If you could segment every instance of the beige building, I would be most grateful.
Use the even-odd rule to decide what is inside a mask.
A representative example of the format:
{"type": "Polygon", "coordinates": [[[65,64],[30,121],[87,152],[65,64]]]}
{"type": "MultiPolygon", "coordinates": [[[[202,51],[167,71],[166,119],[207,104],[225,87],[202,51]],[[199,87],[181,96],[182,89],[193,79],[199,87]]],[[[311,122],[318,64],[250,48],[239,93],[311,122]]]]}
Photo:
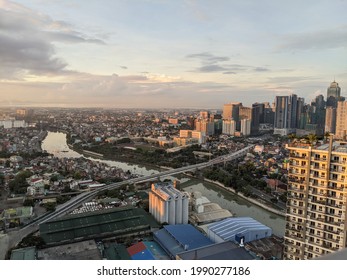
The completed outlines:
{"type": "Polygon", "coordinates": [[[347,142],[333,142],[330,136],[330,143],[312,147],[308,144],[294,143],[286,146],[290,153],[290,159],[288,177],[288,194],[286,220],[284,259],[291,259],[295,260],[316,258],[322,255],[331,253],[346,247],[347,238],[346,234],[347,226],[346,214],[347,192],[347,142]]]}
{"type": "Polygon", "coordinates": [[[223,119],[227,120],[231,120],[232,119],[236,121],[240,120],[239,119],[239,110],[242,105],[242,103],[239,103],[235,102],[237,103],[232,103],[224,104],[223,109],[223,119]]]}
{"type": "Polygon", "coordinates": [[[332,134],[335,134],[336,128],[336,108],[332,107],[333,106],[329,106],[327,107],[326,108],[325,128],[325,132],[328,132],[332,134]]]}
{"type": "Polygon", "coordinates": [[[338,101],[337,111],[336,116],[336,138],[346,140],[347,128],[347,101],[338,101]]]}

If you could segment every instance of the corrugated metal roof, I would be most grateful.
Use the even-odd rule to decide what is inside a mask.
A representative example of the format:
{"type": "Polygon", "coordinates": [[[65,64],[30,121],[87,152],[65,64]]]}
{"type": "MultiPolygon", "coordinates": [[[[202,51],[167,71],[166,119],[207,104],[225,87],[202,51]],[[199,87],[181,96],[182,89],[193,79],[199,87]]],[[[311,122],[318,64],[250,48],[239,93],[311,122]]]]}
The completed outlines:
{"type": "Polygon", "coordinates": [[[177,254],[186,250],[189,250],[213,244],[213,242],[208,238],[191,225],[190,224],[186,225],[170,225],[164,226],[164,228],[154,233],[155,240],[160,244],[167,253],[173,257],[177,254]]]}
{"type": "Polygon", "coordinates": [[[212,241],[196,229],[196,228],[189,224],[185,225],[170,225],[164,226],[165,230],[180,244],[184,246],[186,245],[190,249],[192,249],[208,245],[213,243],[212,241]]]}
{"type": "Polygon", "coordinates": [[[183,260],[252,260],[256,258],[243,247],[239,247],[235,244],[229,241],[224,242],[211,245],[181,253],[178,256],[183,260]]]}
{"type": "Polygon", "coordinates": [[[271,231],[272,230],[268,227],[253,219],[249,217],[240,217],[236,218],[229,218],[219,222],[214,223],[208,227],[211,231],[225,240],[231,240],[234,238],[235,234],[240,234],[245,233],[251,231],[263,230],[267,230],[271,231]]]}
{"type": "Polygon", "coordinates": [[[132,256],[144,250],[146,250],[146,247],[144,243],[142,242],[138,242],[140,243],[137,243],[127,248],[127,250],[130,256],[132,256]]]}

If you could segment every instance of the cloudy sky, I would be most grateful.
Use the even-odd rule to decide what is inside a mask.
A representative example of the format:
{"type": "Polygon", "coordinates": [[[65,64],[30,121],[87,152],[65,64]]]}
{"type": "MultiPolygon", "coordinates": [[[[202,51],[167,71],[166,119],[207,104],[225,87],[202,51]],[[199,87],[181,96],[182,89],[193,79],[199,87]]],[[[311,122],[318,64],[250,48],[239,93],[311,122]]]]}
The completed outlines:
{"type": "Polygon", "coordinates": [[[342,95],[347,95],[347,0],[296,1],[198,0],[49,0],[26,0],[14,1],[0,0],[0,105],[88,107],[92,106],[145,108],[222,108],[224,103],[239,101],[248,106],[255,102],[273,102],[275,96],[295,93],[309,102],[318,94],[326,95],[327,86],[335,79],[342,89],[342,95]]]}

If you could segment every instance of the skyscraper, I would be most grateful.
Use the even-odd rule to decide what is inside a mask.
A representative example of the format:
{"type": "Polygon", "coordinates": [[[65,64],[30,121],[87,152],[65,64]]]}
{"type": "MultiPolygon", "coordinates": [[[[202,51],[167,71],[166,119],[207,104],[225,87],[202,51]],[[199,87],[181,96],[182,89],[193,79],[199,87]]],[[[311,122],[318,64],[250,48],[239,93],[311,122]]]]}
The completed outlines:
{"type": "Polygon", "coordinates": [[[223,109],[223,119],[227,120],[231,120],[232,119],[236,121],[236,122],[239,121],[239,108],[240,108],[242,104],[240,103],[234,102],[236,103],[232,103],[224,104],[223,109]]]}
{"type": "Polygon", "coordinates": [[[305,145],[301,143],[286,145],[290,153],[290,160],[288,174],[288,199],[287,203],[284,259],[309,259],[333,252],[346,247],[347,237],[347,221],[346,217],[347,189],[346,181],[347,175],[347,142],[333,142],[331,136],[329,144],[318,146],[305,145]]]}
{"type": "Polygon", "coordinates": [[[326,108],[325,128],[325,132],[329,132],[330,133],[335,134],[336,130],[336,109],[330,106],[326,108]]]}
{"type": "Polygon", "coordinates": [[[327,90],[327,106],[331,106],[335,108],[337,107],[337,103],[340,99],[341,88],[339,87],[338,83],[334,80],[330,85],[330,86],[327,90]]]}
{"type": "Polygon", "coordinates": [[[297,127],[297,104],[298,98],[296,94],[292,94],[289,98],[289,112],[290,110],[289,117],[289,128],[294,129],[294,131],[297,127]]]}
{"type": "Polygon", "coordinates": [[[275,107],[275,115],[274,130],[274,134],[286,135],[288,134],[290,129],[289,124],[290,115],[289,104],[289,96],[276,96],[275,107]]]}
{"type": "Polygon", "coordinates": [[[336,138],[338,139],[342,139],[346,140],[347,130],[347,101],[338,101],[338,104],[336,112],[336,138]]]}

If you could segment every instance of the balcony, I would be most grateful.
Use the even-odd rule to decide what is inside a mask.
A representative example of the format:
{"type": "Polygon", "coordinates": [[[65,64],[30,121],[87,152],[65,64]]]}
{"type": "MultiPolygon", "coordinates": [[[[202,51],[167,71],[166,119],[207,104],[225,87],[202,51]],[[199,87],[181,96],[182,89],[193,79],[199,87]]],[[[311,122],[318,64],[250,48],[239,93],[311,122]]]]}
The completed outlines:
{"type": "Polygon", "coordinates": [[[285,237],[290,238],[304,242],[304,237],[290,232],[287,230],[285,232],[285,237]]]}
{"type": "Polygon", "coordinates": [[[309,200],[308,198],[309,203],[313,204],[326,205],[326,200],[314,200],[309,198],[309,200]]]}
{"type": "Polygon", "coordinates": [[[330,189],[341,191],[344,191],[344,187],[340,187],[328,185],[327,188],[330,189]]]}
{"type": "Polygon", "coordinates": [[[325,212],[325,215],[334,217],[339,218],[343,217],[342,216],[342,214],[338,214],[334,213],[325,212]]]}
{"type": "MultiPolygon", "coordinates": [[[[301,183],[305,183],[306,179],[305,181],[305,178],[299,178],[301,179],[297,178],[293,177],[294,176],[289,176],[288,178],[288,182],[301,183]]],[[[305,177],[304,175],[303,177],[305,177]]]]}
{"type": "Polygon", "coordinates": [[[340,230],[333,230],[329,229],[326,225],[324,228],[324,229],[325,232],[329,232],[330,233],[339,235],[341,232],[340,230]]]}
{"type": "Polygon", "coordinates": [[[326,204],[326,206],[328,206],[334,208],[342,209],[345,205],[345,203],[340,204],[336,204],[334,200],[334,202],[328,200],[326,204]]]}
{"type": "Polygon", "coordinates": [[[305,199],[305,197],[304,196],[300,196],[292,194],[288,194],[287,198],[288,200],[292,200],[296,201],[294,200],[304,201],[305,199]]]}
{"type": "Polygon", "coordinates": [[[301,250],[303,249],[303,245],[305,244],[297,245],[296,244],[291,242],[287,240],[284,242],[284,244],[285,246],[294,248],[296,249],[301,250]]]}
{"type": "Polygon", "coordinates": [[[312,236],[313,237],[322,239],[323,237],[323,233],[319,234],[307,232],[306,235],[312,236]]]}
{"type": "Polygon", "coordinates": [[[295,212],[290,211],[290,209],[287,209],[286,213],[288,214],[286,215],[289,215],[297,217],[302,219],[306,217],[305,216],[304,214],[293,213],[295,212]]]}
{"type": "Polygon", "coordinates": [[[313,170],[327,170],[327,167],[318,166],[312,165],[310,165],[310,169],[313,170]]]}
{"type": "Polygon", "coordinates": [[[316,196],[325,197],[327,196],[327,193],[316,192],[318,191],[316,190],[309,190],[309,194],[312,195],[316,196]]]}
{"type": "Polygon", "coordinates": [[[329,182],[330,181],[341,183],[347,183],[346,178],[342,179],[334,176],[332,176],[329,178],[329,182]]]}
{"type": "Polygon", "coordinates": [[[297,229],[297,228],[292,226],[286,225],[286,229],[290,231],[293,231],[299,233],[303,233],[304,231],[303,227],[302,229],[297,229]]]}
{"type": "Polygon", "coordinates": [[[303,155],[291,153],[290,156],[290,158],[305,159],[306,159],[307,161],[308,157],[307,155],[303,155]]]}
{"type": "Polygon", "coordinates": [[[311,157],[311,161],[315,161],[326,162],[327,160],[327,158],[322,158],[318,157],[320,158],[316,157],[311,157]]]}
{"type": "Polygon", "coordinates": [[[313,225],[309,224],[311,223],[309,221],[306,225],[306,228],[310,229],[313,228],[311,229],[323,230],[323,226],[313,225]]]}
{"type": "Polygon", "coordinates": [[[330,241],[331,241],[335,243],[338,243],[339,244],[342,240],[335,238],[328,237],[327,235],[323,238],[330,241]]]}

